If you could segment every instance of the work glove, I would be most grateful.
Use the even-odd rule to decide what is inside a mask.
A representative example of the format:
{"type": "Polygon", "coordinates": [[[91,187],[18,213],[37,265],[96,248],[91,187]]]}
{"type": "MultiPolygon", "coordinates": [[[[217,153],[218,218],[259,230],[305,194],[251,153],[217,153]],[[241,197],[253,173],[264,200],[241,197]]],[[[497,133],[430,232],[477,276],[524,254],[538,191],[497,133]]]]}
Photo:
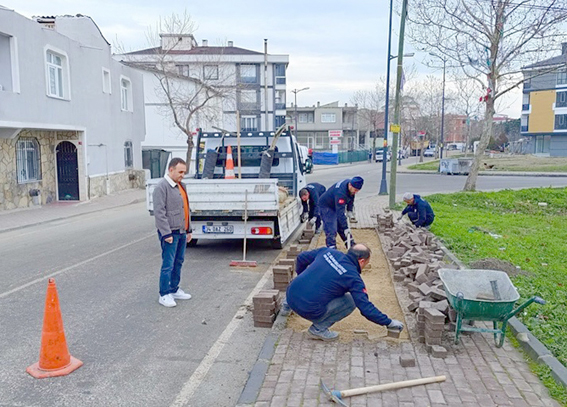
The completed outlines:
{"type": "Polygon", "coordinates": [[[317,217],[312,217],[309,221],[310,224],[313,225],[315,224],[317,219],[315,218],[317,217]]]}
{"type": "Polygon", "coordinates": [[[404,324],[400,321],[393,319],[392,319],[390,324],[386,327],[389,329],[397,330],[402,331],[404,328],[404,324]]]}
{"type": "Polygon", "coordinates": [[[403,215],[401,215],[396,219],[399,221],[401,221],[403,217],[403,215]]]}
{"type": "Polygon", "coordinates": [[[308,213],[303,213],[301,216],[301,222],[305,222],[308,218],[308,213]]]}
{"type": "Polygon", "coordinates": [[[354,220],[356,219],[353,211],[347,211],[346,216],[347,214],[347,216],[350,220],[354,220]]]}

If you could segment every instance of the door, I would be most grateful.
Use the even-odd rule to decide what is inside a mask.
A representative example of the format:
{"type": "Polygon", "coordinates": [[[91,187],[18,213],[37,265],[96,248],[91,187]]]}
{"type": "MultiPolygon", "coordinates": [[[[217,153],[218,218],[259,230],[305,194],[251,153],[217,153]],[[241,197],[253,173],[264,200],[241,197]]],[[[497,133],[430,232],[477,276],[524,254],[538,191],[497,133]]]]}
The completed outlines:
{"type": "Polygon", "coordinates": [[[58,145],[56,150],[57,168],[58,196],[58,200],[79,200],[79,188],[78,167],[77,148],[72,142],[64,141],[58,145]]]}

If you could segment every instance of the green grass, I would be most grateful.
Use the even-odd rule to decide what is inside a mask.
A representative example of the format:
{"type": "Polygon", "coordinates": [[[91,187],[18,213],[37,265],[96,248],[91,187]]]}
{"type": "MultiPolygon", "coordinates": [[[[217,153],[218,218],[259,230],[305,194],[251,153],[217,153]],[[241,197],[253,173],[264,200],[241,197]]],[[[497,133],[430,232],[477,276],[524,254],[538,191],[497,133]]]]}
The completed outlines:
{"type": "Polygon", "coordinates": [[[432,195],[427,198],[436,213],[436,218],[431,230],[465,263],[485,258],[496,258],[507,261],[528,272],[511,278],[524,301],[537,294],[548,302],[545,306],[533,304],[518,316],[530,330],[563,364],[567,364],[567,271],[565,266],[567,257],[567,189],[538,188],[517,191],[508,190],[496,192],[462,192],[444,195],[432,195]],[[548,206],[539,206],[538,202],[545,202],[548,206]]]}

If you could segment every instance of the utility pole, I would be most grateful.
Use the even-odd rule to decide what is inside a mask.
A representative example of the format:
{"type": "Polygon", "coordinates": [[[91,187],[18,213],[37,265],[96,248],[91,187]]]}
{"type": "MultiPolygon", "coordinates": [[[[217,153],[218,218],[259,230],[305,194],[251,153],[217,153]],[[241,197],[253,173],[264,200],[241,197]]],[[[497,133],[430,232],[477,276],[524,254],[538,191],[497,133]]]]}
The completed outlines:
{"type": "Polygon", "coordinates": [[[395,102],[394,123],[397,127],[393,130],[392,153],[390,180],[389,207],[394,209],[396,197],[396,177],[397,163],[398,139],[400,131],[400,120],[402,76],[403,76],[403,58],[404,40],[405,24],[407,16],[407,8],[408,0],[403,0],[401,15],[399,40],[397,72],[396,91],[395,102]]]}
{"type": "Polygon", "coordinates": [[[297,93],[301,92],[302,91],[307,90],[310,88],[308,87],[304,87],[306,88],[298,89],[294,89],[290,91],[294,93],[294,100],[295,120],[295,136],[297,141],[299,142],[298,137],[298,128],[297,130],[298,122],[297,102],[297,93]]]}
{"type": "MultiPolygon", "coordinates": [[[[390,0],[389,27],[388,43],[387,66],[386,82],[385,101],[384,126],[383,160],[382,161],[382,174],[379,195],[388,195],[386,176],[387,166],[387,138],[389,130],[389,111],[389,98],[390,76],[390,62],[392,58],[391,53],[392,18],[393,6],[393,0],[390,0]]],[[[372,159],[374,159],[376,153],[374,150],[371,155],[372,159]]],[[[377,136],[375,131],[375,140],[377,136]]],[[[373,148],[375,151],[375,142],[373,148]]]]}
{"type": "MultiPolygon", "coordinates": [[[[264,131],[269,131],[269,118],[268,111],[269,113],[268,104],[268,40],[264,38],[264,102],[265,118],[264,131]]],[[[272,76],[275,77],[274,71],[272,76]]],[[[275,105],[274,107],[274,113],[275,111],[275,105]]]]}

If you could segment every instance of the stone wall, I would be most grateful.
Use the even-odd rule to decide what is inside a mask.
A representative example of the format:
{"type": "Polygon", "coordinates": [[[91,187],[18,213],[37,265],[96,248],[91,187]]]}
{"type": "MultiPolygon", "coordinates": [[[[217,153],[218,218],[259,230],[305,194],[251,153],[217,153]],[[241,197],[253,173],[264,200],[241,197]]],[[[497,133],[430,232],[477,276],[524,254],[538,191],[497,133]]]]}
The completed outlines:
{"type": "MultiPolygon", "coordinates": [[[[0,139],[0,210],[9,210],[34,206],[34,200],[29,191],[35,189],[40,191],[38,204],[48,204],[58,200],[57,193],[56,156],[55,151],[58,143],[65,140],[73,143],[77,146],[79,178],[79,195],[81,202],[94,197],[99,197],[107,194],[106,181],[106,176],[101,176],[90,178],[85,175],[85,157],[84,150],[81,145],[81,133],[72,131],[51,131],[23,130],[18,136],[12,139],[0,139]],[[34,137],[39,143],[41,167],[41,180],[19,184],[17,180],[16,148],[17,140],[21,137],[34,137]]],[[[109,194],[128,189],[145,187],[145,172],[141,170],[128,169],[121,173],[109,175],[109,194]]]]}

